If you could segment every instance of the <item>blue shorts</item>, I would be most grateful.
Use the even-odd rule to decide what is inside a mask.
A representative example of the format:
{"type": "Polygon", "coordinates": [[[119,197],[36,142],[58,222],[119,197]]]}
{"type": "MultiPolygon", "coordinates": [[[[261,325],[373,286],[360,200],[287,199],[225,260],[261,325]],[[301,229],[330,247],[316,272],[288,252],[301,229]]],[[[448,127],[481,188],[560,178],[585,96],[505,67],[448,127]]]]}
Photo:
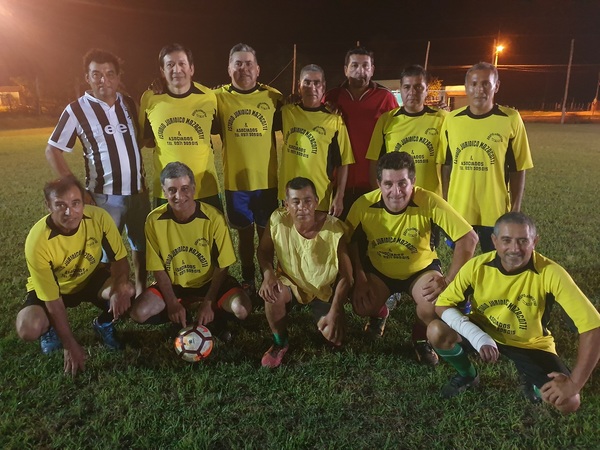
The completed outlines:
{"type": "Polygon", "coordinates": [[[130,195],[111,195],[95,193],[90,193],[95,201],[96,205],[108,212],[113,219],[120,233],[122,233],[125,227],[131,250],[145,252],[145,240],[144,227],[146,219],[150,211],[150,204],[148,195],[146,192],[130,195]]]}
{"type": "Polygon", "coordinates": [[[424,273],[430,271],[436,271],[442,274],[441,264],[438,259],[434,259],[430,265],[412,275],[408,278],[404,280],[390,278],[380,272],[373,266],[367,257],[363,262],[364,271],[377,276],[388,288],[391,294],[396,293],[404,293],[411,295],[410,289],[415,280],[424,273]]]}
{"type": "Polygon", "coordinates": [[[241,229],[248,227],[254,223],[258,226],[263,228],[267,225],[271,215],[278,207],[277,194],[277,188],[266,189],[251,191],[225,191],[227,206],[227,214],[230,225],[234,228],[241,229]]]}

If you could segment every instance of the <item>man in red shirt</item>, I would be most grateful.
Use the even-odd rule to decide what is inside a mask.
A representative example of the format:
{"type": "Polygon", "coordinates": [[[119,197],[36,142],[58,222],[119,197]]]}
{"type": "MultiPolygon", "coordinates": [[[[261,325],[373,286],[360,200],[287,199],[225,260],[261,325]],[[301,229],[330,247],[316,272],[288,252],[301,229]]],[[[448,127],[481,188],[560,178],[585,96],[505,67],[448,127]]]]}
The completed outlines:
{"type": "Polygon", "coordinates": [[[355,161],[349,168],[344,199],[344,209],[340,219],[344,220],[354,201],[362,195],[372,190],[369,180],[369,162],[365,157],[376,122],[380,115],[385,112],[398,107],[396,99],[388,89],[370,80],[375,70],[373,53],[361,47],[357,47],[348,51],[345,58],[344,72],[347,78],[340,86],[328,91],[325,95],[325,101],[333,103],[341,109],[348,131],[355,161]]]}

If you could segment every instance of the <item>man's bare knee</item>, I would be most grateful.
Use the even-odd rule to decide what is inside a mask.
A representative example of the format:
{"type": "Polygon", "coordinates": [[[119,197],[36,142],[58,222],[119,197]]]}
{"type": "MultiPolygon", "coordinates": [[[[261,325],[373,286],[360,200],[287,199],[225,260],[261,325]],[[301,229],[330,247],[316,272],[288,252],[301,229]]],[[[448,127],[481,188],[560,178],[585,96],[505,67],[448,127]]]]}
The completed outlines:
{"type": "Polygon", "coordinates": [[[446,323],[439,319],[435,319],[428,324],[427,331],[427,338],[433,347],[443,349],[450,349],[459,341],[459,337],[457,333],[449,327],[446,323]]]}

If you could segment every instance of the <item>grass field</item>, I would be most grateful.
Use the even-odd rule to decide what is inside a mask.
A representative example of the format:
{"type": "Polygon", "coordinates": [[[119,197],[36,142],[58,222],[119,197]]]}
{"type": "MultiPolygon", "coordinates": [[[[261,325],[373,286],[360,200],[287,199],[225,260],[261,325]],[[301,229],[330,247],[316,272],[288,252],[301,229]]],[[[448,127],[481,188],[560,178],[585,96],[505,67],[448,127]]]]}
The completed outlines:
{"type": "MultiPolygon", "coordinates": [[[[45,214],[41,191],[44,182],[52,176],[42,153],[51,128],[0,131],[1,184],[0,189],[1,218],[0,321],[0,449],[225,449],[230,448],[267,449],[326,448],[333,449],[464,448],[525,449],[600,448],[600,379],[597,373],[584,389],[581,410],[566,418],[548,407],[531,405],[520,397],[515,371],[505,359],[494,365],[478,365],[481,371],[482,387],[445,402],[439,398],[439,389],[454,372],[444,363],[434,370],[417,365],[409,341],[414,308],[407,302],[393,311],[384,339],[373,344],[363,341],[362,321],[349,314],[349,339],[341,352],[329,351],[312,325],[308,311],[292,312],[291,349],[282,368],[271,372],[260,368],[260,357],[271,341],[264,313],[256,311],[243,326],[235,326],[236,340],[228,346],[218,342],[209,360],[192,366],[175,358],[168,326],[150,328],[138,326],[127,320],[117,326],[128,344],[124,353],[108,353],[94,337],[90,324],[96,312],[87,305],[70,311],[70,319],[76,335],[90,353],[85,372],[73,379],[62,374],[62,353],[46,357],[40,353],[38,344],[18,341],[13,324],[25,292],[26,268],[23,253],[24,241],[32,224],[45,214]]],[[[595,305],[600,306],[599,222],[600,125],[527,124],[536,168],[528,172],[524,210],[536,219],[541,239],[537,250],[563,264],[595,305]]],[[[568,330],[558,309],[551,324],[561,354],[570,365],[575,361],[577,336],[568,330]]],[[[77,152],[67,160],[82,173],[82,156],[77,152]]],[[[447,265],[449,254],[445,249],[440,256],[447,265]]]]}

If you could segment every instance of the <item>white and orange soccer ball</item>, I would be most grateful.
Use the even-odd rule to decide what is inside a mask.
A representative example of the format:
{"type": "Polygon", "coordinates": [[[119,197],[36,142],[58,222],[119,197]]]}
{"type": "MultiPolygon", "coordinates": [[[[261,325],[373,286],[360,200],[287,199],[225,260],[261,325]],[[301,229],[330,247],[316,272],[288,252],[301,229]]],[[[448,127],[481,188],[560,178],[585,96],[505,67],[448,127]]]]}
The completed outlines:
{"type": "Polygon", "coordinates": [[[213,345],[213,340],[212,335],[209,329],[203,326],[189,326],[180,330],[174,342],[175,351],[182,360],[189,362],[198,362],[208,357],[212,351],[213,345]]]}

